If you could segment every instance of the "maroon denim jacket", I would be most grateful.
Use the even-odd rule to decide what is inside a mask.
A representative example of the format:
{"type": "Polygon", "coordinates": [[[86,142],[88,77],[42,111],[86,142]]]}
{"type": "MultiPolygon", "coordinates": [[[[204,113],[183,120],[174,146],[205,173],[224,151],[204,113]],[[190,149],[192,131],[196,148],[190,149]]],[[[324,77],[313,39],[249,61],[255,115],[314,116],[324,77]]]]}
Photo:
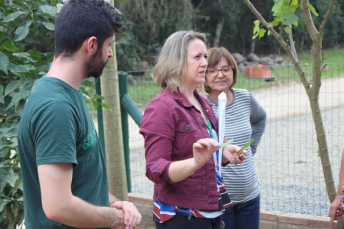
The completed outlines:
{"type": "MultiPolygon", "coordinates": [[[[202,138],[208,138],[210,137],[204,120],[200,113],[189,101],[184,94],[179,92],[171,93],[169,89],[165,89],[152,100],[145,110],[141,123],[140,134],[142,134],[145,140],[146,176],[155,183],[153,198],[159,201],[176,206],[204,210],[218,210],[218,196],[215,178],[215,169],[214,160],[210,159],[208,163],[194,173],[194,174],[182,181],[175,183],[171,181],[168,175],[169,166],[172,162],[187,159],[193,157],[193,143],[202,138]]],[[[213,128],[217,131],[218,126],[216,117],[208,100],[204,97],[195,92],[195,95],[198,99],[212,124],[213,128]]]]}

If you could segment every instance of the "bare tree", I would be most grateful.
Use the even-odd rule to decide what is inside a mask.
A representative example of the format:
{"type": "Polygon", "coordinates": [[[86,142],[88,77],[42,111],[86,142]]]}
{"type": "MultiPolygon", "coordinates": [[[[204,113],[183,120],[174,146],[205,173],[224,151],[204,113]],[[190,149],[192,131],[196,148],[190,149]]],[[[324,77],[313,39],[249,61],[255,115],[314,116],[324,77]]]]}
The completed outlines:
{"type": "MultiPolygon", "coordinates": [[[[292,61],[304,87],[309,99],[311,109],[318,142],[318,154],[321,160],[326,187],[330,202],[333,202],[336,196],[336,191],[332,173],[327,144],[326,136],[321,111],[319,104],[319,93],[321,85],[321,80],[322,72],[326,65],[323,65],[322,52],[322,38],[325,26],[333,10],[336,0],[332,0],[321,24],[319,28],[316,28],[312,16],[311,12],[316,13],[314,8],[310,5],[308,0],[301,0],[301,8],[309,35],[311,37],[312,43],[311,51],[313,58],[313,71],[312,80],[308,81],[305,73],[302,69],[298,61],[297,54],[295,50],[293,40],[291,34],[291,26],[289,25],[288,27],[290,31],[289,42],[284,41],[280,33],[277,33],[271,24],[266,21],[249,0],[244,0],[245,3],[251,11],[258,19],[263,26],[268,29],[273,36],[277,39],[279,43],[286,52],[292,61]]],[[[343,228],[343,222],[340,222],[340,228],[343,228]]]]}

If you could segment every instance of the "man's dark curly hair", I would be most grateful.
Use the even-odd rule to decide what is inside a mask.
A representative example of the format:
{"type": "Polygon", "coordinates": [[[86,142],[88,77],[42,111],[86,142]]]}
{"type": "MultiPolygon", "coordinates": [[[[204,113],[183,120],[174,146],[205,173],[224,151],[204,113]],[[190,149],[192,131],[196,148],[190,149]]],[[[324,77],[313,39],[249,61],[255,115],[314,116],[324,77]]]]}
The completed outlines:
{"type": "Polygon", "coordinates": [[[101,47],[104,41],[115,33],[119,34],[126,31],[126,27],[123,25],[120,13],[112,6],[107,2],[103,0],[69,0],[64,5],[58,15],[55,22],[55,57],[62,55],[65,57],[71,57],[81,46],[85,39],[92,36],[96,36],[98,43],[98,47],[101,47]]]}

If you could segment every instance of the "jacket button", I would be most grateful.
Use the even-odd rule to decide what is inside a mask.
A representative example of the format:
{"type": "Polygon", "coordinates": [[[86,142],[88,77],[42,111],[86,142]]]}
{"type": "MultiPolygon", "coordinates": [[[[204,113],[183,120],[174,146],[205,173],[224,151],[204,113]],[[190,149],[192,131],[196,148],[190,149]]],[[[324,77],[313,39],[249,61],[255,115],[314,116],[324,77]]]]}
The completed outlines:
{"type": "Polygon", "coordinates": [[[184,129],[187,131],[191,130],[190,129],[190,126],[189,125],[185,125],[184,129]]]}

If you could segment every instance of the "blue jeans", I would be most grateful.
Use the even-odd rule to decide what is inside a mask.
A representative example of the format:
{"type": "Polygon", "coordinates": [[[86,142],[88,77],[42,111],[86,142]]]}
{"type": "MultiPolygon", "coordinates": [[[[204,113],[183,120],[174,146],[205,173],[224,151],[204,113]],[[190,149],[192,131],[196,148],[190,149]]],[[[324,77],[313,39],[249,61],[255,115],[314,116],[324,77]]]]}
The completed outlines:
{"type": "Polygon", "coordinates": [[[225,211],[223,216],[222,219],[224,221],[226,229],[258,229],[259,227],[260,215],[260,196],[257,196],[257,197],[251,200],[244,203],[239,204],[235,204],[230,208],[225,211]]]}

